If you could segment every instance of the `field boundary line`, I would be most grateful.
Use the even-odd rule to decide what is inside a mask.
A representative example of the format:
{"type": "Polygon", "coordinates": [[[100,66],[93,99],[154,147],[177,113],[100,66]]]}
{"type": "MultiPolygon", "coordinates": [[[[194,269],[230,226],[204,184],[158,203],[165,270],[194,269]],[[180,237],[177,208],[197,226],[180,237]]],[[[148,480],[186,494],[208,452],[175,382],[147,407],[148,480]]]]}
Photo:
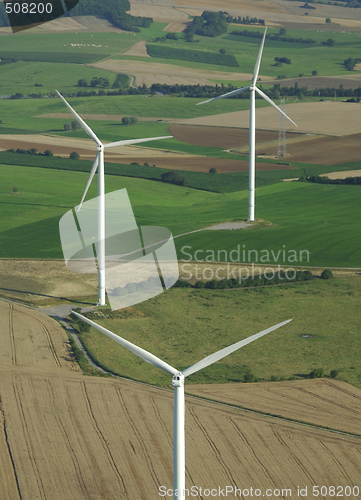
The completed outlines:
{"type": "Polygon", "coordinates": [[[213,403],[218,405],[240,410],[258,415],[280,420],[291,423],[308,427],[319,430],[326,431],[338,434],[345,436],[354,438],[361,439],[361,434],[353,433],[332,428],[318,424],[314,424],[300,420],[291,418],[276,414],[265,412],[260,410],[256,410],[239,405],[234,404],[226,403],[213,399],[200,396],[196,396],[186,392],[185,394],[189,397],[203,401],[213,403]]]}

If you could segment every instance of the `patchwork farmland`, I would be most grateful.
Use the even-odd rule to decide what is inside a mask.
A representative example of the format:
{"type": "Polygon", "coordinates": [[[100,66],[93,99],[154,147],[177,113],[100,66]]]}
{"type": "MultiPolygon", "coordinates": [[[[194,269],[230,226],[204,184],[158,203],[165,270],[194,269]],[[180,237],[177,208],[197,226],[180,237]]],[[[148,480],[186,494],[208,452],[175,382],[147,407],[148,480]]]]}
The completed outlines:
{"type": "MultiPolygon", "coordinates": [[[[42,314],[5,302],[0,302],[1,328],[1,424],[0,438],[3,443],[0,474],[3,499],[12,500],[19,498],[88,499],[90,494],[94,499],[139,498],[157,498],[160,486],[172,487],[172,393],[125,380],[105,380],[83,377],[72,360],[64,332],[56,323],[42,314]],[[31,337],[31,344],[23,344],[31,337]]],[[[229,485],[265,489],[290,488],[295,491],[299,484],[312,488],[314,484],[331,484],[334,477],[342,477],[341,486],[357,484],[361,446],[358,437],[340,436],[331,432],[260,415],[251,415],[238,409],[186,398],[187,484],[206,488],[217,488],[229,485]]],[[[347,419],[348,413],[355,410],[354,397],[346,391],[342,394],[344,406],[339,412],[341,419],[347,419]]],[[[319,390],[317,384],[312,388],[316,395],[319,390]]],[[[319,412],[324,412],[321,402],[319,412]]]]}
{"type": "MultiPolygon", "coordinates": [[[[259,98],[256,102],[256,225],[245,230],[213,230],[208,228],[226,222],[245,222],[248,203],[249,99],[225,99],[197,107],[197,103],[229,89],[250,84],[261,40],[253,34],[264,29],[261,25],[229,23],[225,32],[213,38],[196,34],[186,42],[184,29],[205,10],[219,12],[219,0],[131,0],[130,15],[153,17],[153,24],[134,32],[121,30],[107,20],[90,15],[59,19],[15,36],[1,27],[0,204],[0,492],[1,500],[158,499],[161,485],[172,489],[173,394],[169,379],[90,329],[78,336],[95,361],[119,377],[96,377],[97,369],[76,361],[78,354],[64,329],[43,311],[58,306],[96,307],[97,274],[71,274],[63,260],[58,227],[60,217],[79,203],[95,153],[95,144],[72,124],[73,117],[55,96],[56,87],[104,142],[171,134],[173,138],[141,146],[120,148],[106,154],[106,192],[126,188],[138,226],[164,226],[173,231],[182,279],[200,288],[174,288],[131,309],[109,315],[109,308],[101,309],[98,322],[182,369],[212,352],[291,316],[294,321],[283,331],[189,379],[186,388],[186,485],[212,489],[226,486],[274,491],[269,498],[296,496],[298,487],[308,488],[308,499],[315,485],[323,485],[331,495],[334,485],[358,497],[361,448],[359,420],[361,410],[360,325],[360,186],[282,181],[326,174],[333,178],[360,177],[360,62],[350,71],[343,62],[349,58],[359,59],[361,9],[314,3],[311,10],[302,8],[304,3],[284,0],[225,0],[221,5],[232,17],[263,18],[271,36],[283,35],[299,41],[266,39],[258,83],[277,102],[286,96],[285,111],[299,126],[286,126],[287,156],[277,159],[280,123],[278,113],[259,98]],[[218,272],[218,283],[226,278],[230,265],[245,274],[254,263],[262,270],[293,267],[312,271],[313,281],[229,289],[204,288],[218,272]],[[170,52],[202,54],[203,63],[165,58],[170,52]],[[162,181],[161,175],[175,169],[184,182],[176,185],[162,181]],[[266,262],[242,257],[243,251],[273,256],[266,262]],[[287,255],[304,251],[307,261],[289,262],[287,255]],[[319,279],[326,266],[334,272],[333,280],[319,279]],[[149,56],[150,44],[162,57],[149,56]],[[78,152],[80,160],[68,160],[71,152],[78,152]],[[136,118],[131,126],[122,122],[125,117],[136,118]],[[251,35],[232,34],[246,29],[251,35]],[[311,379],[315,371],[325,377],[311,379]]],[[[89,198],[97,196],[96,175],[89,191],[89,198]]]]}

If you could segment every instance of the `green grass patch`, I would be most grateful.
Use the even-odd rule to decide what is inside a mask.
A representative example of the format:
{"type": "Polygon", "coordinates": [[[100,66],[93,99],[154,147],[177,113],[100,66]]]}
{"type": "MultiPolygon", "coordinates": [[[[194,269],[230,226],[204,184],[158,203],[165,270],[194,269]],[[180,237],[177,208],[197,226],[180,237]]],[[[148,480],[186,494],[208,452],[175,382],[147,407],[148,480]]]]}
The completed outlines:
{"type": "MultiPolygon", "coordinates": [[[[46,94],[52,92],[56,89],[65,92],[76,92],[83,89],[77,86],[78,79],[86,79],[90,85],[92,77],[105,77],[109,79],[111,86],[115,81],[117,76],[112,72],[96,68],[92,68],[87,66],[80,67],[76,65],[57,62],[39,62],[20,61],[1,66],[0,79],[0,84],[1,94],[10,95],[19,92],[25,95],[32,93],[39,93],[46,94]]],[[[124,82],[128,81],[127,75],[122,75],[124,82]]]]}
{"type": "MultiPolygon", "coordinates": [[[[184,369],[215,351],[289,318],[294,319],[291,323],[188,378],[186,383],[210,383],[243,382],[247,373],[259,380],[286,379],[293,377],[306,377],[313,369],[322,367],[328,375],[332,369],[339,370],[341,379],[361,388],[359,328],[361,312],[357,305],[361,298],[361,279],[351,279],[317,280],[304,284],[281,287],[226,291],[172,289],[157,297],[136,306],[137,310],[144,315],[120,319],[96,320],[100,324],[156,355],[178,369],[184,369]],[[301,335],[309,335],[308,339],[301,335]]],[[[92,329],[83,336],[86,346],[106,366],[115,373],[148,383],[163,385],[170,383],[170,376],[149,365],[96,330],[92,329]]]]}
{"type": "Polygon", "coordinates": [[[206,51],[181,49],[171,47],[167,45],[151,44],[147,43],[147,49],[148,53],[151,57],[155,57],[176,60],[190,61],[200,63],[212,64],[225,66],[238,67],[238,63],[235,57],[230,54],[223,54],[206,51]]]}
{"type": "MultiPolygon", "coordinates": [[[[226,251],[228,255],[239,247],[260,252],[265,249],[276,253],[281,250],[308,250],[309,258],[302,261],[269,260],[273,263],[289,265],[300,264],[318,266],[360,267],[360,219],[349,215],[358,212],[360,190],[359,186],[341,186],[300,183],[279,183],[256,188],[256,217],[273,222],[275,226],[251,231],[202,231],[175,239],[179,259],[186,261],[198,250],[197,258],[201,260],[206,258],[208,252],[226,251]]],[[[91,162],[84,163],[85,172],[61,171],[42,168],[0,165],[1,242],[0,256],[18,258],[62,258],[59,235],[58,222],[61,216],[78,204],[86,182],[91,162]],[[19,194],[14,196],[13,189],[16,185],[19,194]]],[[[203,228],[225,221],[246,218],[248,211],[248,190],[220,194],[141,179],[117,176],[106,176],[106,187],[108,191],[127,188],[138,225],[157,225],[167,227],[176,235],[203,228]]],[[[97,195],[97,182],[95,178],[88,193],[89,199],[97,195]]],[[[214,260],[225,260],[224,254],[214,260]]],[[[234,185],[239,179],[230,177],[234,185]]],[[[208,174],[198,174],[205,179],[208,174]]],[[[245,261],[240,253],[240,262],[245,261]]],[[[152,167],[149,171],[158,171],[152,167]]]]}

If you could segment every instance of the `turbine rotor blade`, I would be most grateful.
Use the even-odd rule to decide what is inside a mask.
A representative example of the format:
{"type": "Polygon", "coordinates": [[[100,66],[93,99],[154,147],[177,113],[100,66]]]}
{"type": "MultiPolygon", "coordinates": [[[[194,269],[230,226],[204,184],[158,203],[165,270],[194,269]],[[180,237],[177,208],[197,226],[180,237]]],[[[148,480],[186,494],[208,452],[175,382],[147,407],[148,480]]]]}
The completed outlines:
{"type": "Polygon", "coordinates": [[[252,86],[255,86],[257,82],[260,66],[263,51],[266,35],[267,29],[266,27],[264,33],[263,37],[259,51],[254,71],[252,82],[252,86]]]}
{"type": "Polygon", "coordinates": [[[269,328],[247,338],[234,344],[227,347],[209,356],[189,367],[182,371],[181,373],[186,377],[206,367],[227,356],[237,350],[256,340],[269,333],[283,326],[293,320],[290,319],[269,328]]]}
{"type": "Polygon", "coordinates": [[[298,125],[283,112],[282,109],[277,106],[266,94],[257,87],[255,87],[256,92],[262,97],[278,111],[283,115],[284,115],[287,120],[288,120],[294,125],[298,128],[298,125]]]}
{"type": "Polygon", "coordinates": [[[87,182],[81,201],[77,209],[77,213],[80,210],[87,193],[90,185],[97,169],[99,164],[99,154],[97,154],[93,163],[87,182]]]}
{"type": "Polygon", "coordinates": [[[125,140],[115,142],[104,144],[104,148],[110,148],[114,147],[121,146],[136,144],[146,142],[170,138],[174,137],[172,136],[162,136],[160,137],[145,138],[141,139],[125,140]]]}
{"type": "Polygon", "coordinates": [[[56,90],[57,93],[71,112],[75,118],[81,126],[86,133],[95,141],[98,146],[101,146],[102,143],[91,129],[82,119],[70,105],[60,93],[56,90]]]}
{"type": "Polygon", "coordinates": [[[202,102],[198,103],[197,104],[197,105],[201,105],[209,102],[228,97],[242,93],[250,89],[250,86],[247,86],[230,92],[202,102]]]}
{"type": "Polygon", "coordinates": [[[163,361],[154,355],[117,335],[80,314],[76,312],[72,311],[72,313],[90,325],[94,327],[102,333],[106,335],[145,361],[158,368],[174,376],[179,371],[174,368],[163,361]]]}

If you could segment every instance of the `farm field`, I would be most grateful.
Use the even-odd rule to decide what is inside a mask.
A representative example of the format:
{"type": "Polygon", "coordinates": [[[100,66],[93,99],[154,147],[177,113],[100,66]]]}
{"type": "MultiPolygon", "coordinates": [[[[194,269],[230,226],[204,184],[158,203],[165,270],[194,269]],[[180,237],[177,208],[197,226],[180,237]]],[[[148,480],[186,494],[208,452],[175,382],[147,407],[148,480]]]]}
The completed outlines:
{"type": "MultiPolygon", "coordinates": [[[[172,483],[172,393],[127,381],[85,377],[78,372],[70,357],[64,332],[54,321],[37,312],[1,301],[0,309],[3,350],[1,361],[1,426],[0,439],[7,444],[2,452],[0,480],[3,500],[46,498],[58,500],[88,499],[90,494],[95,500],[157,496],[161,485],[170,488],[172,483]],[[35,354],[38,347],[47,360],[41,361],[35,354]],[[29,348],[23,351],[22,343],[30,342],[29,348]],[[23,331],[24,323],[29,326],[23,331]]],[[[357,484],[360,449],[359,438],[341,436],[322,430],[302,427],[293,423],[245,413],[240,410],[186,398],[186,485],[207,488],[224,487],[230,483],[239,487],[239,478],[242,474],[242,487],[267,488],[291,488],[296,491],[298,485],[333,484],[344,486],[357,484]],[[201,466],[206,460],[208,467],[201,466]]],[[[353,399],[345,389],[343,413],[346,417],[353,408],[353,399]]]]}
{"type": "MultiPolygon", "coordinates": [[[[260,380],[306,378],[313,369],[323,368],[327,376],[333,370],[337,370],[341,379],[361,389],[361,374],[357,360],[359,356],[358,326],[360,319],[357,305],[360,301],[361,285],[360,278],[356,276],[328,281],[318,279],[311,282],[277,287],[261,287],[229,290],[189,289],[172,289],[146,302],[135,306],[136,312],[123,318],[106,319],[98,318],[97,322],[103,326],[142,347],[181,370],[214,352],[284,320],[292,318],[292,323],[270,334],[260,342],[254,343],[189,378],[186,387],[196,383],[206,384],[260,380]]],[[[150,366],[145,366],[122,348],[96,330],[92,328],[90,333],[81,334],[87,349],[100,364],[115,373],[148,383],[166,384],[167,376],[150,366]]],[[[180,265],[186,271],[186,263],[180,265]]]]}
{"type": "Polygon", "coordinates": [[[338,380],[325,378],[310,380],[248,384],[218,384],[188,385],[186,389],[188,394],[194,395],[210,399],[257,410],[292,419],[296,419],[330,428],[336,428],[344,432],[359,433],[359,421],[361,410],[361,395],[358,389],[338,380]],[[346,420],[343,414],[345,408],[350,410],[346,420]]]}
{"type": "MultiPolygon", "coordinates": [[[[300,183],[279,183],[262,187],[257,190],[257,217],[270,221],[275,225],[269,229],[250,231],[224,231],[220,232],[206,231],[177,238],[178,258],[182,259],[181,248],[189,245],[191,254],[200,249],[217,251],[223,249],[229,252],[240,244],[259,251],[266,248],[276,251],[286,245],[288,249],[309,250],[308,266],[359,267],[360,258],[359,241],[359,219],[347,216],[351,211],[357,212],[359,205],[358,186],[341,186],[300,183]],[[293,231],[296,223],[298,230],[293,231]],[[303,202],[307,197],[307,205],[303,202]]],[[[2,187],[0,192],[4,205],[1,221],[1,257],[26,258],[62,258],[58,230],[58,221],[65,212],[78,204],[88,176],[87,172],[60,171],[33,167],[1,166],[2,187]],[[17,184],[18,196],[13,194],[14,178],[17,184]]],[[[238,191],[220,194],[141,179],[112,176],[105,181],[108,190],[127,188],[138,225],[159,225],[168,227],[175,236],[239,217],[247,212],[248,191],[238,191]]],[[[90,188],[88,197],[96,196],[97,189],[95,181],[90,188]]],[[[274,170],[260,172],[256,175],[275,175],[274,170]]],[[[284,171],[284,176],[290,175],[292,171],[284,171]]]]}
{"type": "MultiPolygon", "coordinates": [[[[298,103],[287,103],[285,106],[285,112],[298,125],[298,129],[286,121],[286,131],[309,133],[334,136],[344,136],[359,133],[361,132],[359,117],[360,107],[358,104],[329,101],[324,102],[298,103]]],[[[249,116],[249,111],[234,111],[230,113],[225,113],[177,121],[181,124],[208,126],[220,126],[229,127],[230,122],[234,126],[241,128],[248,128],[249,116]]],[[[272,130],[274,131],[279,129],[279,119],[275,111],[270,106],[260,108],[256,113],[257,127],[263,130],[272,130]]],[[[216,103],[209,103],[201,107],[211,107],[216,103]]]]}

